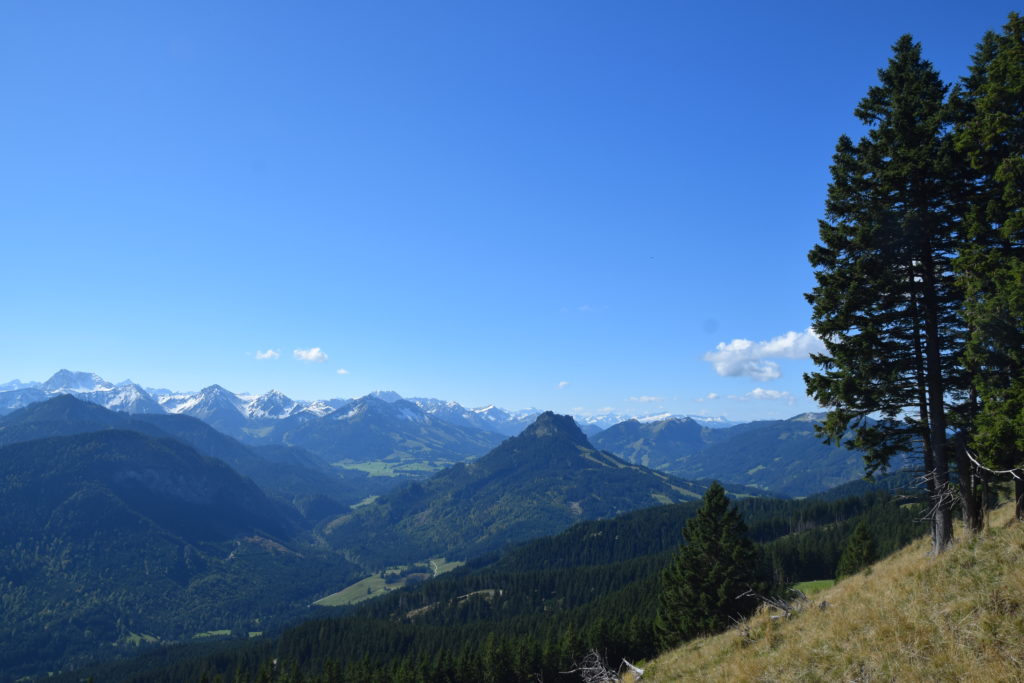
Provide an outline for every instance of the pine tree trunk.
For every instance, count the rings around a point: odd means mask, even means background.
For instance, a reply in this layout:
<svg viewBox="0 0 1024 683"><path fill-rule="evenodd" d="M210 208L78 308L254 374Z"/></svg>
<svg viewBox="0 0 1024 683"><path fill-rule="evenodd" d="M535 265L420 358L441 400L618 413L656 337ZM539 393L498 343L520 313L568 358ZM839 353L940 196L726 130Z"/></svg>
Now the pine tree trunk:
<svg viewBox="0 0 1024 683"><path fill-rule="evenodd" d="M930 434L930 427L925 376L925 366L924 353L922 348L920 318L920 292L914 290L913 296L914 320L913 341L915 358L919 420L921 425L922 455L928 499L931 501L936 499L936 492L934 476L934 464ZM934 548L938 535L938 528L933 517L931 521L931 534Z"/></svg>
<svg viewBox="0 0 1024 683"><path fill-rule="evenodd" d="M1024 521L1024 480L1020 479L1014 479L1015 510L1015 516L1018 521Z"/></svg>
<svg viewBox="0 0 1024 683"><path fill-rule="evenodd" d="M974 468L967 455L966 436L962 431L955 437L955 444L957 460L957 470L959 480L963 521L967 534L972 535L982 532L983 527L983 517L980 502L976 493Z"/></svg>
<svg viewBox="0 0 1024 683"><path fill-rule="evenodd" d="M949 494L949 460L944 403L945 398L938 316L938 301L933 260L929 249L925 248L922 252L923 303L925 326L926 377L928 395L930 436L933 456L935 490L933 500L933 509L935 534L933 538L933 555L941 554L951 545L953 538L952 515L952 504Z"/></svg>

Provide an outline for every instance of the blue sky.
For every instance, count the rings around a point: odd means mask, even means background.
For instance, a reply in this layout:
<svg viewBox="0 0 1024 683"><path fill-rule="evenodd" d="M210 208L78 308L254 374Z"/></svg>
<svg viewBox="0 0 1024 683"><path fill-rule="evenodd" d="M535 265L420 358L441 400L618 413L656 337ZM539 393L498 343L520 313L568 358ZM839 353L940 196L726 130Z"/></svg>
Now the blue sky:
<svg viewBox="0 0 1024 683"><path fill-rule="evenodd" d="M539 407L563 412L704 413L740 419L786 417L815 407L803 393L810 311L802 296L814 283L805 255L815 241L837 136L861 133L852 112L901 34L910 31L948 82L962 75L984 30L999 29L1014 6L1003 2L448 2L11 2L0 6L0 227L2 231L0 381L44 379L62 366L159 387L194 390L215 382L240 393L278 389L296 398L355 396L377 389L456 400L469 406Z"/></svg>

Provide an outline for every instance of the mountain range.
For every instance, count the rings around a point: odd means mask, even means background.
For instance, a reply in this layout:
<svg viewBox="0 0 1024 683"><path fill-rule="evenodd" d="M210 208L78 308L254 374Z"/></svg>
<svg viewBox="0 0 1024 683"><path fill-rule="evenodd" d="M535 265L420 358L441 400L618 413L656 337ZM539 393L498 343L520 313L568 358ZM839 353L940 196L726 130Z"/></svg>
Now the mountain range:
<svg viewBox="0 0 1024 683"><path fill-rule="evenodd" d="M6 586L0 626L0 677L62 668L99 654L112 656L140 642L174 642L205 633L258 631L306 613L313 599L337 590L373 570L396 563L442 556L464 559L562 529L579 520L608 517L637 508L699 498L705 485L679 480L594 449L571 417L543 413L517 437L509 437L482 457L450 466L433 476L356 505L368 477L330 466L313 452L288 445L256 447L241 442L188 415L116 412L69 395L59 395L0 416L0 585ZM351 404L370 416L377 410L412 411L416 404L368 397Z"/></svg>
<svg viewBox="0 0 1024 683"><path fill-rule="evenodd" d="M343 408L355 399L336 398L311 401L293 400L275 389L261 395L235 394L215 383L197 392L176 392L165 389L145 389L129 380L114 384L93 373L61 369L45 382L25 382L13 380L0 385L0 415L57 394L70 394L111 409L132 413L162 413L184 414L197 417L236 437L249 434L256 438L275 420L297 417L308 419L325 416ZM455 402L432 398L405 398L425 414L441 421L509 436L517 435L543 411L538 409L508 410L491 405L478 408L467 408ZM591 435L631 417L610 413L589 416L573 416L586 434ZM713 429L738 424L719 417L689 416L694 420ZM376 391L367 396L391 404L404 398L394 391ZM634 418L643 421L655 421L677 416L662 414Z"/></svg>
<svg viewBox="0 0 1024 683"><path fill-rule="evenodd" d="M840 476L860 460L855 454L823 458L814 430L816 415L712 430L685 418L620 423L589 438L572 417L541 412L515 437L476 427L472 420L510 421L492 408L464 416L462 424L438 414L458 407L380 393L349 401L320 415L272 394L244 416L237 396L215 386L177 413L109 410L94 401L118 390L95 377L71 374L44 385L14 388L10 392L40 392L44 398L0 417L0 586L6 586L0 628L0 671L27 676L130 650L136 643L190 640L198 634L258 632L308 614L311 602L389 566L426 564L430 559L473 560L516 543L558 532L580 521L610 518L630 511L699 499L715 476L736 496L758 496L777 486L800 492Z"/></svg>
<svg viewBox="0 0 1024 683"><path fill-rule="evenodd" d="M39 439L113 430L129 431L156 438L171 438L207 457L222 461L240 474L250 478L269 495L302 511L314 509L332 511L343 509L369 495L387 489L371 482L365 474L333 468L319 458L301 449L289 447L253 448L219 432L199 419L183 415L147 414L132 415L103 408L68 395L59 395L51 399L30 405L0 418L0 446Z"/></svg>
<svg viewBox="0 0 1024 683"><path fill-rule="evenodd" d="M246 463L294 457L300 448L309 472L288 475L295 485L289 495L312 494L325 470L347 470L346 480L363 485L342 498L347 502L355 493L378 494L404 482L425 478L452 464L472 461L498 445L505 438L517 435L538 417L540 410L509 411L493 406L469 410L456 402L430 398L404 398L392 391L379 391L360 398L296 401L275 390L258 396L237 394L215 384L193 394L154 390L155 397L133 382L111 383L94 374L62 370L43 383L10 382L0 387L0 414L57 395L69 395L138 417L149 416L155 421L170 416L195 418L250 447L264 447L262 458L243 459ZM814 431L821 415L807 414L788 419L737 424L721 420L670 415L657 415L626 419L615 414L573 418L596 447L615 454L630 462L688 479L714 479L788 495L808 495L860 476L863 467L860 453L824 444ZM280 467L248 468L237 461L238 470L264 484L281 477ZM339 494L316 490L337 502ZM331 477L334 489L339 477Z"/></svg>
<svg viewBox="0 0 1024 683"><path fill-rule="evenodd" d="M628 461L690 479L715 479L791 496L806 496L861 477L865 468L862 453L822 442L816 431L825 415L808 413L785 420L770 420L747 423L720 429L709 429L687 418L672 418L655 422L623 421L592 437L595 446L617 454ZM891 469L898 470L908 463L905 457L895 457L891 464Z"/></svg>
<svg viewBox="0 0 1024 683"><path fill-rule="evenodd" d="M556 532L582 520L610 517L639 508L701 498L708 484L679 479L623 460L593 447L572 417L544 412L519 435L508 439L481 458L449 467L425 481L412 483L325 524L324 537L333 546L344 549L349 559L372 569L432 556L471 557L513 543Z"/></svg>

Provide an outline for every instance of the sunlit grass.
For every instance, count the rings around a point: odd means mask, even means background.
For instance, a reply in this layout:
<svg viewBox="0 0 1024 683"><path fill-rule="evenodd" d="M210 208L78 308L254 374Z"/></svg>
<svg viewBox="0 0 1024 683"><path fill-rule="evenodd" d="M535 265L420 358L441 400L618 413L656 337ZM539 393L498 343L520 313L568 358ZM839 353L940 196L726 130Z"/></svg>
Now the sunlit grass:
<svg viewBox="0 0 1024 683"><path fill-rule="evenodd" d="M697 639L650 662L645 680L662 682L686 681L1024 681L1024 525L1011 522L1011 505L993 513L989 530L975 540L962 540L939 558L928 557L929 541L925 537L868 570L847 578L817 594L809 607L792 619L771 619L766 610L739 627L714 637Z"/></svg>

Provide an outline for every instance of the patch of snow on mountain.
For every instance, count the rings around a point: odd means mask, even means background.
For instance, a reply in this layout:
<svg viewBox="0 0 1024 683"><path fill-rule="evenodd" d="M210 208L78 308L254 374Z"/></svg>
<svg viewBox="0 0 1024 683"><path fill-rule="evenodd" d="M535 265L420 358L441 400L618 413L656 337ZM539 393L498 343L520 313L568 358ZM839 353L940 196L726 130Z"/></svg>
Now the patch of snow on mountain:
<svg viewBox="0 0 1024 683"><path fill-rule="evenodd" d="M293 400L277 390L271 390L265 394L248 399L244 406L244 412L249 419L282 419L288 417L302 409L303 405Z"/></svg>
<svg viewBox="0 0 1024 683"><path fill-rule="evenodd" d="M336 413L332 419L343 420L350 419L364 412L365 408L365 404L360 403L355 406L345 413L343 414L337 414L342 411L336 411Z"/></svg>
<svg viewBox="0 0 1024 683"><path fill-rule="evenodd" d="M406 420L416 422L426 422L426 417L421 412L415 411L405 407L402 407L399 413L400 417Z"/></svg>
<svg viewBox="0 0 1024 683"><path fill-rule="evenodd" d="M168 413L179 414L184 410L187 402L197 400L197 394L185 393L179 393L177 394L165 394L157 396L157 401Z"/></svg>
<svg viewBox="0 0 1024 683"><path fill-rule="evenodd" d="M321 400L317 400L306 405L296 412L310 413L318 417L323 417L336 411L336 408Z"/></svg>

